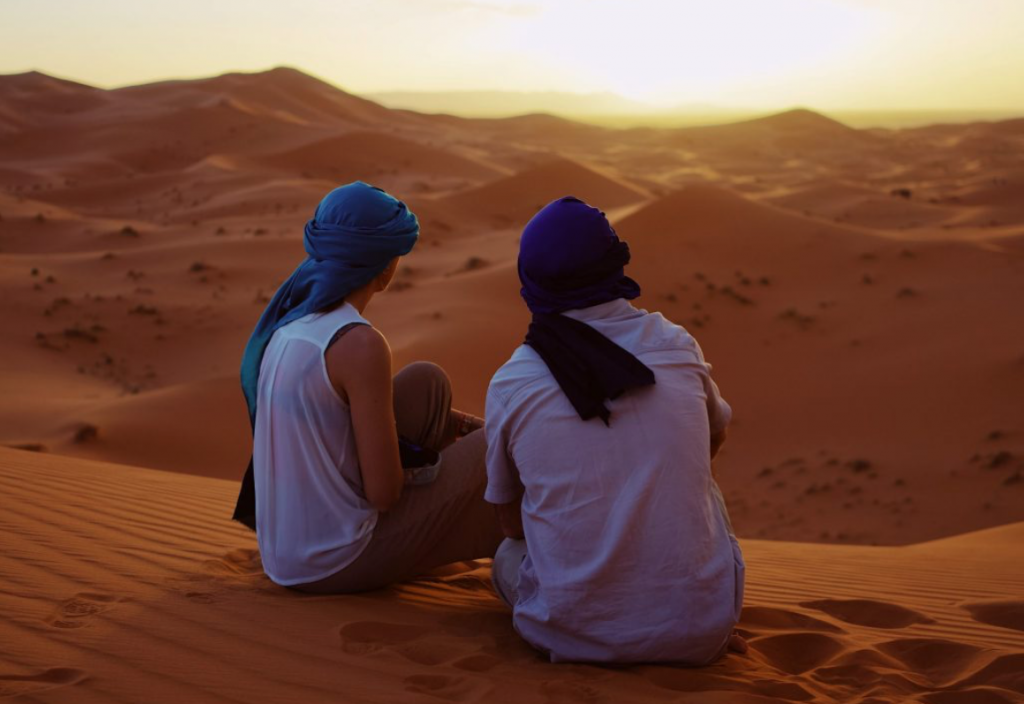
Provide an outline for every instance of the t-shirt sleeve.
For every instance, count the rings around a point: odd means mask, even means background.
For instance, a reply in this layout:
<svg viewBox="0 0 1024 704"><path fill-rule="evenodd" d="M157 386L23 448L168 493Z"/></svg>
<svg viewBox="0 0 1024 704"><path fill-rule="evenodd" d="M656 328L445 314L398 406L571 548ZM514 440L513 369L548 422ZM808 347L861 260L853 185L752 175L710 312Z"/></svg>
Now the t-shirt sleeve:
<svg viewBox="0 0 1024 704"><path fill-rule="evenodd" d="M486 401L485 422L485 430L487 441L486 466L487 474L487 485L484 496L485 501L494 504L506 504L515 501L520 496L520 483L518 471L510 454L508 429L509 421L508 410L503 400L493 389L489 389Z"/></svg>
<svg viewBox="0 0 1024 704"><path fill-rule="evenodd" d="M701 364L705 367L706 373L702 375L706 395L710 430L711 435L716 435L722 433L732 420L732 407L723 399L718 386L711 376L712 366L705 360L699 344L694 340L695 347Z"/></svg>

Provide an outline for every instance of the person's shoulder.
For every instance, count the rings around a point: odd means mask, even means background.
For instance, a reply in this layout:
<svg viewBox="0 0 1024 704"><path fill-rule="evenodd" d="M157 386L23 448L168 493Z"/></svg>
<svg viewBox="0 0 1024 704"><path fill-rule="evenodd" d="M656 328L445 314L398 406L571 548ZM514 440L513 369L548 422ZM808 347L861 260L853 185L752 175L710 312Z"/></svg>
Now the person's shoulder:
<svg viewBox="0 0 1024 704"><path fill-rule="evenodd" d="M355 324L328 347L325 356L329 370L337 369L355 372L374 368L385 363L390 367L391 351L386 339L382 333L368 324Z"/></svg>
<svg viewBox="0 0 1024 704"><path fill-rule="evenodd" d="M530 348L524 344L520 344L513 352L509 358L496 370L491 379L490 384L491 387L505 385L520 377L524 368L524 361L528 361Z"/></svg>
<svg viewBox="0 0 1024 704"><path fill-rule="evenodd" d="M514 350L510 357L493 375L489 385L488 392L496 395L504 400L508 399L518 390L532 381L543 378L548 374L547 366L535 351L529 345L523 344Z"/></svg>
<svg viewBox="0 0 1024 704"><path fill-rule="evenodd" d="M650 312L644 309L636 309L641 314L631 320L631 324L639 328L639 337L642 341L641 347L645 350L667 349L692 350L695 345L695 339L684 326L671 320L658 311Z"/></svg>

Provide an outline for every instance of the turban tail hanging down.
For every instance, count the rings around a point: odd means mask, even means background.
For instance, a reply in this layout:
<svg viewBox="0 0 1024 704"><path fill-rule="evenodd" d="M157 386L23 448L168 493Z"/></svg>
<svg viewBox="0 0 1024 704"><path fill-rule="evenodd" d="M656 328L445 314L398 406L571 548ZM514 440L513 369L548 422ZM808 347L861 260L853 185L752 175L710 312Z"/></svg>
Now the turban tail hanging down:
<svg viewBox="0 0 1024 704"><path fill-rule="evenodd" d="M599 416L607 426L610 422L610 412L604 401L616 398L629 389L656 383L653 372L628 351L617 345L585 323L561 314L566 311L590 307L621 298L634 299L640 295L640 286L623 272L630 259L629 246L619 239L603 212L570 195L554 201L536 214L527 225L521 238L518 268L522 285L521 294L533 315L525 341L543 360L583 421Z"/></svg>
<svg viewBox="0 0 1024 704"><path fill-rule="evenodd" d="M290 322L339 303L353 291L369 283L382 272L394 258L408 254L418 240L419 228L417 218L403 203L382 190L361 182L356 182L334 189L319 204L312 219L305 226L304 247L308 256L280 287L265 309L245 348L241 368L241 382L251 422L255 424L259 372L265 350L274 332ZM252 462L250 459L233 518L255 530L255 499Z"/></svg>

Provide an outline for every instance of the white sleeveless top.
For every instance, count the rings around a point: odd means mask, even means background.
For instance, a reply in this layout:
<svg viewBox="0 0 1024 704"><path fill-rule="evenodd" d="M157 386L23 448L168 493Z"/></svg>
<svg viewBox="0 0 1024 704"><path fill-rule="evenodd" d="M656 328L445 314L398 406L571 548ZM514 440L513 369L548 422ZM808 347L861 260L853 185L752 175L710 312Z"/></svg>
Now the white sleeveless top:
<svg viewBox="0 0 1024 704"><path fill-rule="evenodd" d="M328 376L324 355L336 332L350 323L367 323L350 303L331 311L307 315L276 330L262 359L259 377L253 453L256 505L257 536L265 572L276 583L284 586L312 582L329 576L353 562L370 542L379 513L364 499L349 407L336 392Z"/></svg>

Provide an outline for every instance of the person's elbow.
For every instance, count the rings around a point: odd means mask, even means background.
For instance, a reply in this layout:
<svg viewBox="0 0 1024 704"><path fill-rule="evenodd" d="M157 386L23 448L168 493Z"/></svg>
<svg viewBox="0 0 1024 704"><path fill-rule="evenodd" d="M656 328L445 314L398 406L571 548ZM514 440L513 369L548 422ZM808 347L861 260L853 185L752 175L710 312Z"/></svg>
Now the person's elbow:
<svg viewBox="0 0 1024 704"><path fill-rule="evenodd" d="M514 527L502 526L504 537L515 540L521 540L525 538L525 534L522 525L517 526L519 527Z"/></svg>
<svg viewBox="0 0 1024 704"><path fill-rule="evenodd" d="M723 428L715 433L711 433L711 439L713 444L720 446L724 444L727 438L728 434L727 428Z"/></svg>
<svg viewBox="0 0 1024 704"><path fill-rule="evenodd" d="M389 511L397 504L401 497L403 484L395 482L385 486L367 487L366 497L371 506L377 511L383 513Z"/></svg>
<svg viewBox="0 0 1024 704"><path fill-rule="evenodd" d="M523 525L518 504L515 508L506 512L499 512L499 525L504 537L517 540L521 540L525 538Z"/></svg>
<svg viewBox="0 0 1024 704"><path fill-rule="evenodd" d="M521 512L521 499L510 503L495 506L499 525L502 533L505 537L519 540L524 538L524 530Z"/></svg>
<svg viewBox="0 0 1024 704"><path fill-rule="evenodd" d="M710 454L712 459L715 458L725 443L727 438L727 430L723 428L718 432L712 434L710 438Z"/></svg>

